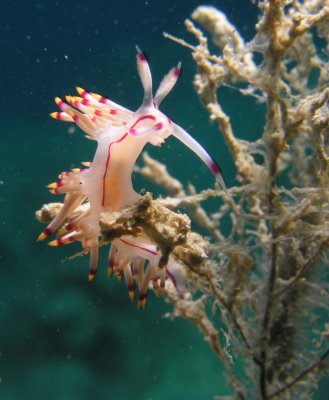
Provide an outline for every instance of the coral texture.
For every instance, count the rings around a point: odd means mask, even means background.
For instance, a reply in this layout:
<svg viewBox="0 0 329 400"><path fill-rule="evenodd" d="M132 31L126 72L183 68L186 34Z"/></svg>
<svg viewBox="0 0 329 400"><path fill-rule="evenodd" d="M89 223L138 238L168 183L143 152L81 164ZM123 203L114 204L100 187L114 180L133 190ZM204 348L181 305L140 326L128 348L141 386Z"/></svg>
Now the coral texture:
<svg viewBox="0 0 329 400"><path fill-rule="evenodd" d="M329 142L328 132L329 114L328 100L329 0L265 0L259 2L260 17L254 38L247 44L238 31L221 11L209 6L201 6L192 13L192 20L186 20L186 28L199 42L194 46L167 34L165 36L191 49L198 69L194 82L195 88L212 121L216 121L234 159L239 186L229 190L229 194L221 194L224 203L217 214L210 216L210 220L222 221L228 215L231 221L230 233L214 247L219 262L215 266L217 281L206 277L203 285L198 278L198 289L213 302L215 313L208 316L214 322L219 313L225 326L218 328L223 346L221 356L227 368L229 381L236 392L234 398L289 399L310 399L325 366L325 360L328 355L328 326L325 322L328 315L328 272L329 221L328 190ZM241 94L264 105L266 120L261 137L253 142L239 139L219 99L220 89L223 85L236 88ZM240 355L244 360L244 374L237 370L234 361ZM205 30L219 51L215 56L210 52ZM176 305L176 315L184 313ZM219 354L217 347L212 343L215 351Z"/></svg>

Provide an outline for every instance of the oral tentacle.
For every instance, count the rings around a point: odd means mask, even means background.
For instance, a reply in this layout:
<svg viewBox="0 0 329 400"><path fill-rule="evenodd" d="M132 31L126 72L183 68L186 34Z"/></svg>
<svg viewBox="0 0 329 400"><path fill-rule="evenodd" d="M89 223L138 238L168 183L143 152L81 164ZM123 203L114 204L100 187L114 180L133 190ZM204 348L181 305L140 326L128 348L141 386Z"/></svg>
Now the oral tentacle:
<svg viewBox="0 0 329 400"><path fill-rule="evenodd" d="M210 156L200 144L182 128L178 124L173 124L172 134L195 153L207 166L215 176L223 190L226 191L226 186L219 166Z"/></svg>

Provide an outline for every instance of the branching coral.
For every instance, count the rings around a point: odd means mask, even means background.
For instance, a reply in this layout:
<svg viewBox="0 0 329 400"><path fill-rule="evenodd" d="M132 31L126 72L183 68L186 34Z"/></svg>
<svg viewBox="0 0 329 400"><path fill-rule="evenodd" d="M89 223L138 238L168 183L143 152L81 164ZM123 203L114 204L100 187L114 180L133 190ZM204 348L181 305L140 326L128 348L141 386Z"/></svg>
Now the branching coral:
<svg viewBox="0 0 329 400"><path fill-rule="evenodd" d="M175 307L170 316L186 318L198 327L227 370L228 379L235 393L232 398L247 399L310 399L323 373L329 352L327 315L329 296L327 278L329 235L329 195L328 178L329 156L329 72L329 0L259 0L260 17L254 38L248 44L222 12L212 7L203 6L196 9L185 26L199 44L193 45L167 34L165 36L192 50L192 55L197 67L194 83L197 94L226 141L235 163L239 186L229 189L227 193L209 189L198 194L192 186L186 189L178 180L170 176L165 166L144 153L144 165L138 172L165 188L171 197L154 200L148 194L129 207L101 221L103 240L107 242L123 235L146 235L161 248L163 266L171 253L187 268L188 290L182 298L169 284L162 292ZM221 86L230 84L237 88L241 94L266 105L266 122L261 136L254 142L239 139L218 96ZM189 218L172 210L181 206L187 207L192 218L214 238L211 244L191 230ZM208 214L200 203L212 196L222 197L222 205L214 214ZM45 222L54 217L62 205L44 206L37 216ZM208 32L219 52L215 55L210 52L204 31ZM224 235L220 228L223 219L230 220L230 231Z"/></svg>
<svg viewBox="0 0 329 400"><path fill-rule="evenodd" d="M329 243L328 170L328 124L329 120L328 95L328 34L329 4L327 0L308 0L300 1L266 0L258 3L261 14L255 37L249 43L245 43L238 31L218 9L202 6L194 11L191 18L208 33L219 50L219 55L211 55L205 34L190 20L185 21L188 30L200 44L193 46L168 34L164 35L191 49L198 69L194 82L197 93L210 115L210 119L217 122L235 161L237 177L241 184L238 192L230 191L230 196L223 195L224 204L219 211L219 218L229 214L232 222L231 233L215 247L220 259L216 268L220 284L213 287L210 283L204 291L215 300L226 326L223 337L237 338L237 352L246 350L246 367L250 381L243 390L234 384L239 398L259 397L263 399L278 398L310 398L329 352L327 343L323 342L322 319L327 313L328 287L326 281L327 252ZM218 98L218 88L228 83L236 86L242 95L250 95L267 106L267 118L262 135L255 143L239 140ZM255 63L255 52L262 57L261 62ZM262 154L262 163L256 156Z"/></svg>

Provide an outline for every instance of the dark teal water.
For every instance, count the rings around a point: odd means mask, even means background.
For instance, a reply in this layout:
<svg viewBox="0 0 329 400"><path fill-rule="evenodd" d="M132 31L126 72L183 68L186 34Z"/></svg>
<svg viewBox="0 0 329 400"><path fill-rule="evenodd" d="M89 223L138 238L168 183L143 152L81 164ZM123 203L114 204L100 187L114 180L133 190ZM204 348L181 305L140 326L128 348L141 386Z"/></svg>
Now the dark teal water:
<svg viewBox="0 0 329 400"><path fill-rule="evenodd" d="M106 278L105 251L102 256L100 272L93 283L87 281L88 258L67 259L80 249L78 245L57 249L47 247L44 243L36 243L36 238L43 228L34 218L34 212L44 203L58 200L46 190L45 185L56 180L57 174L92 158L95 148L77 129L72 135L68 131L69 125L50 119L48 113L57 110L52 98L74 93L75 85L100 93L129 108L136 109L141 102L142 92L135 64L135 44L139 45L148 55L156 84L171 67L182 61L184 72L174 92L164 103L162 109L199 139L220 162L229 183L232 178L232 161L214 126L209 126L207 114L200 105L192 87L194 68L189 51L163 38L162 32L166 31L194 42L185 31L183 22L198 4L199 0L141 1L137 0L33 1L0 1L1 80L0 85L1 129L0 212L0 399L44 399L53 400L116 399L155 400L174 399L211 399L214 395L228 393L222 368L198 332L187 322L180 320L173 322L162 317L171 308L151 295L147 310L137 310L130 302L124 285ZM198 160L173 139L169 139L164 149L148 149L153 156L166 163L173 174L184 181L190 180L200 189L212 185L212 177ZM256 19L256 8L246 1L209 2L221 6L249 38ZM227 108L235 111L237 121L243 121L246 113L242 102L239 108L232 94L226 101ZM148 188L149 183L136 177L136 189ZM244 124L245 131L251 130Z"/></svg>

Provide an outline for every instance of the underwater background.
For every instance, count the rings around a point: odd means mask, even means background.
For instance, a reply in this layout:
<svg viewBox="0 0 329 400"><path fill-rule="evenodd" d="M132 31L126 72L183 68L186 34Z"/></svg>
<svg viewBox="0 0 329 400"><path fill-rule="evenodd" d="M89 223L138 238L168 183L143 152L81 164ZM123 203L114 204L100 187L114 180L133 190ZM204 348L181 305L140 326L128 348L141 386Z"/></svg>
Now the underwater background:
<svg viewBox="0 0 329 400"><path fill-rule="evenodd" d="M64 248L52 248L35 240L44 227L34 217L35 212L45 203L63 200L50 194L46 187L61 172L80 165L80 161L91 161L96 143L86 140L80 130L50 118L49 113L57 110L53 98L75 93L75 85L99 93L130 109L138 109L142 99L142 89L136 69L136 44L147 54L156 87L165 73L180 60L183 65L183 73L174 90L160 108L201 142L220 163L229 187L234 175L232 160L215 126L209 124L208 115L199 102L192 85L195 68L190 51L164 38L161 34L165 31L194 43L184 27L184 21L201 2L197 0L158 0L6 1L0 0L0 41L1 45L0 82L1 130L0 203L0 399L42 399L55 400L114 399L156 400L173 399L211 399L217 394L229 394L221 366L200 334L189 322L164 318L171 306L150 293L148 307L140 311L130 301L124 284L106 277L106 248L101 252L100 271L92 283L88 282L88 257L68 258L80 250L80 246L75 244ZM212 176L196 157L171 137L161 149L146 148L152 156L167 164L170 173L180 180L193 183L200 190L214 185ZM259 136L264 122L263 108L224 88L222 92L224 106L238 132L249 134L249 140ZM221 8L247 39L251 39L257 16L257 7L247 0L205 1L204 3ZM164 192L137 175L133 178L137 190L150 190L157 196Z"/></svg>

